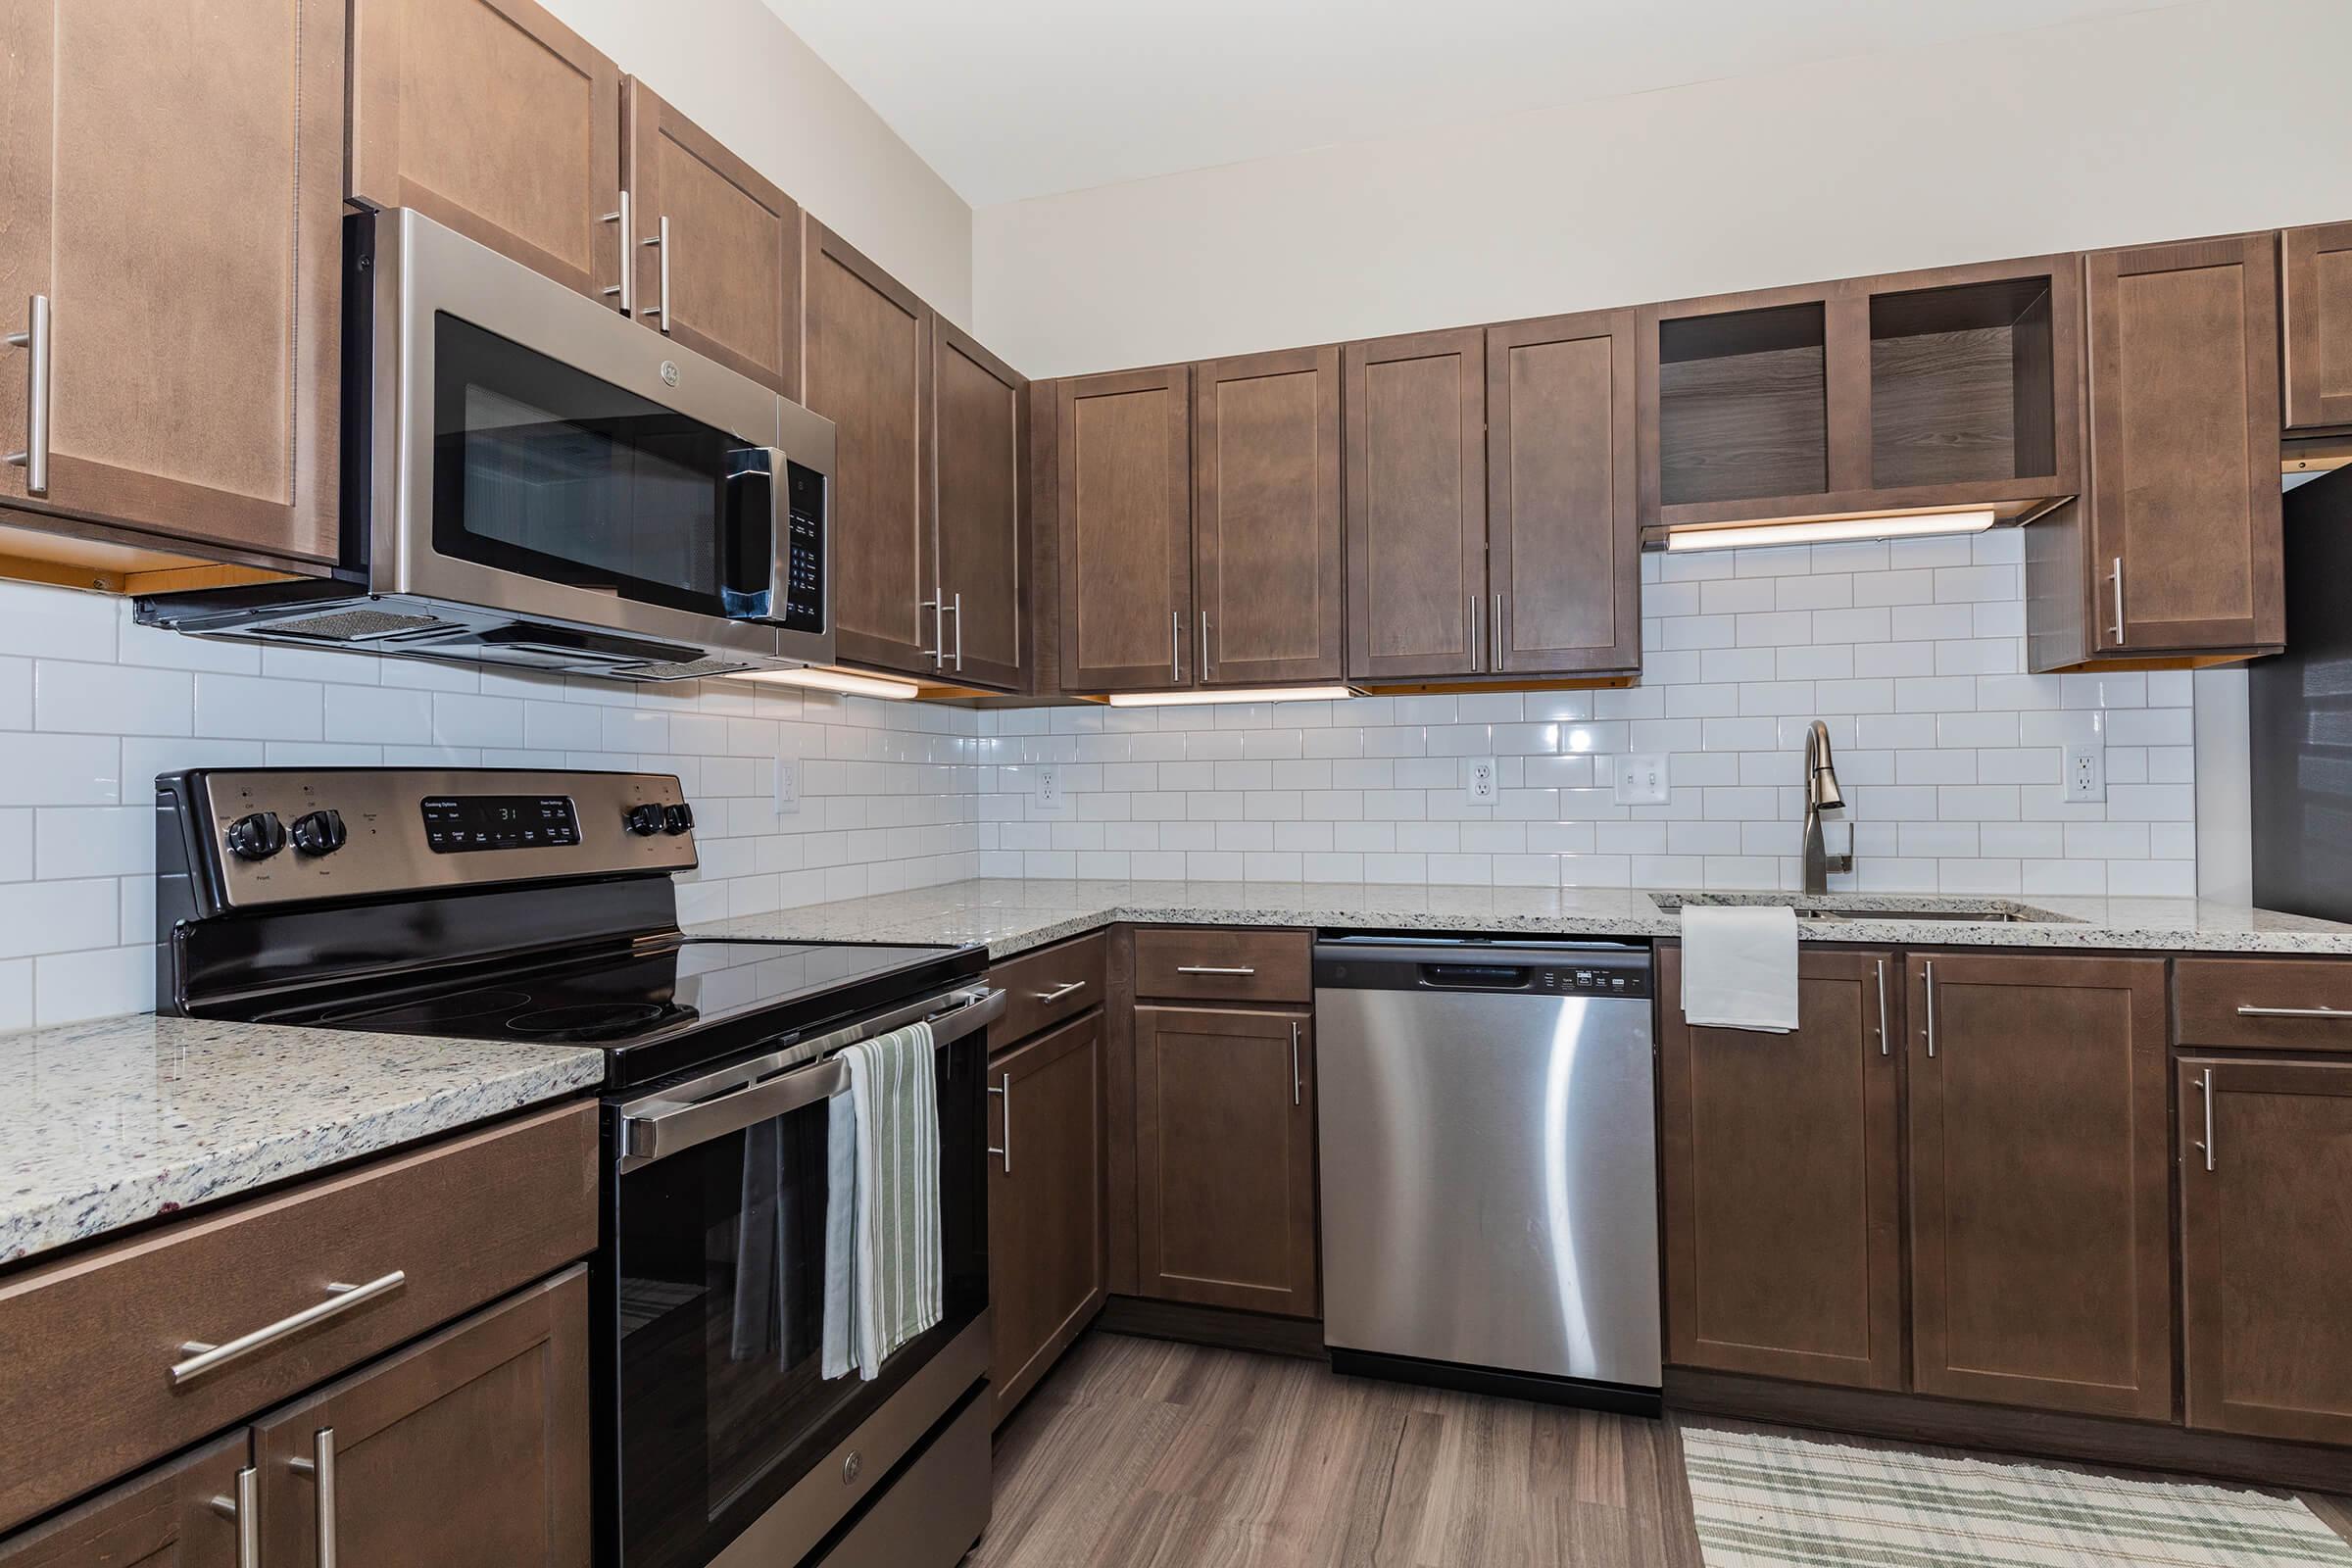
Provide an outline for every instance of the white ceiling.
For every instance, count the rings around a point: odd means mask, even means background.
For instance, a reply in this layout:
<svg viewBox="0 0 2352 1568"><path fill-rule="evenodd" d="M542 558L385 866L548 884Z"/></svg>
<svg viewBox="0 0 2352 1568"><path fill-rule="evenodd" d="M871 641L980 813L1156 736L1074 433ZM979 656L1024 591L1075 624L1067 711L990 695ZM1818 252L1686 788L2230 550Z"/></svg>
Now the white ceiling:
<svg viewBox="0 0 2352 1568"><path fill-rule="evenodd" d="M764 0L975 208L1002 202L1848 56L2157 8L2177 0Z"/></svg>

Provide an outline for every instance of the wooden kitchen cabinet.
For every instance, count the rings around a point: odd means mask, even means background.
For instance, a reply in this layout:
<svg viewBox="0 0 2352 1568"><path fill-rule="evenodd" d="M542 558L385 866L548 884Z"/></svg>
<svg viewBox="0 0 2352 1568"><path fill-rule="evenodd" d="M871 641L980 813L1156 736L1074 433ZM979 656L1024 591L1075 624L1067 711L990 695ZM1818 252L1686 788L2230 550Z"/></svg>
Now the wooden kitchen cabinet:
<svg viewBox="0 0 2352 1568"><path fill-rule="evenodd" d="M585 1271L576 1267L475 1315L256 1423L252 1441L262 1483L264 1562L309 1563L320 1560L318 1529L331 1528L339 1560L352 1563L433 1563L455 1568L585 1568L590 1556L588 1292ZM320 1507L320 1478L332 1473L332 1508Z"/></svg>
<svg viewBox="0 0 2352 1568"><path fill-rule="evenodd" d="M1027 380L966 334L934 318L931 430L935 448L936 579L947 610L943 670L958 684L1017 691L1027 678L1029 573L1023 570L1027 497Z"/></svg>
<svg viewBox="0 0 2352 1568"><path fill-rule="evenodd" d="M1912 1254L1913 1388L1920 1393L2053 1410L2161 1420L2173 1415L2166 969L2161 959L1941 953L1908 958L1910 1218Z"/></svg>
<svg viewBox="0 0 2352 1568"><path fill-rule="evenodd" d="M152 1469L47 1522L0 1543L1 1568L238 1568L240 1474L249 1468L250 1436L242 1429ZM260 1511L257 1474L250 1486L256 1522Z"/></svg>
<svg viewBox="0 0 2352 1568"><path fill-rule="evenodd" d="M0 152L0 334L36 331L35 311L46 310L46 441L32 441L27 349L0 348L0 451L27 453L24 466L0 465L0 503L23 504L235 553L315 561L335 556L345 12L340 0L226 0L200 7L147 0L109 6L31 0L0 11L0 73L10 86Z"/></svg>
<svg viewBox="0 0 2352 1568"><path fill-rule="evenodd" d="M937 592L930 423L932 315L916 296L822 224L808 224L804 403L837 425L831 538L837 657L915 676L937 674L941 663L933 655L944 627Z"/></svg>
<svg viewBox="0 0 2352 1568"><path fill-rule="evenodd" d="M1345 661L1341 524L1341 371L1339 348L1322 346L1207 362L1194 367L1194 553L1198 605L1198 682L1204 687L1247 687L1342 679Z"/></svg>
<svg viewBox="0 0 2352 1568"><path fill-rule="evenodd" d="M583 293L616 304L621 267L636 245L619 227L621 83L619 68L533 0L351 0L349 196L374 209L408 207ZM203 58L221 58L216 42Z"/></svg>
<svg viewBox="0 0 2352 1568"><path fill-rule="evenodd" d="M1491 668L1494 672L1554 675L1638 673L1641 662L1639 539L1635 475L1637 467L1635 313L1625 309L1490 327L1485 347L1488 460L1487 525Z"/></svg>
<svg viewBox="0 0 2352 1568"><path fill-rule="evenodd" d="M2193 1428L2316 1443L2352 1444L2352 1263L2341 1241L2352 1229L2352 1065L2201 1056L2179 1063L2181 1255L2186 1421Z"/></svg>
<svg viewBox="0 0 2352 1568"><path fill-rule="evenodd" d="M1860 1388L1900 1389L1904 1380L1898 1087L1903 977L1899 957L1891 953L1808 949L1799 956L1799 1030L1786 1035L1691 1026L1680 1014L1680 947L1661 945L1659 958L1662 1161L1668 1359L1679 1365Z"/></svg>
<svg viewBox="0 0 2352 1568"><path fill-rule="evenodd" d="M2285 230L2279 237L2281 249L2283 368L2286 428L2298 430L2352 426L2352 221Z"/></svg>
<svg viewBox="0 0 2352 1568"><path fill-rule="evenodd" d="M1140 1295L1168 1300L1301 1317L1318 1314L1313 1018L1302 1012L1146 1005L1135 1008L1135 1152L1138 1190L1137 1244Z"/></svg>
<svg viewBox="0 0 2352 1568"><path fill-rule="evenodd" d="M1060 686L1070 692L1167 689L1189 685L1197 678L1192 585L1192 491L1190 368L1182 365L1064 379L1057 384Z"/></svg>
<svg viewBox="0 0 2352 1568"><path fill-rule="evenodd" d="M1105 1298L1107 1278L1104 1180L1104 1020L1098 1010L1012 1049L990 1063L990 1091L997 1101L988 1202L995 1418L1000 1424L1099 1312Z"/></svg>
<svg viewBox="0 0 2352 1568"><path fill-rule="evenodd" d="M1487 474L1485 333L1474 328L1351 343L1344 349L1348 675L1357 681L1406 681L1476 674L1487 668Z"/></svg>
<svg viewBox="0 0 2352 1568"><path fill-rule="evenodd" d="M623 188L630 194L634 316L684 345L784 394L796 394L800 383L801 208L788 196L636 78L624 83Z"/></svg>

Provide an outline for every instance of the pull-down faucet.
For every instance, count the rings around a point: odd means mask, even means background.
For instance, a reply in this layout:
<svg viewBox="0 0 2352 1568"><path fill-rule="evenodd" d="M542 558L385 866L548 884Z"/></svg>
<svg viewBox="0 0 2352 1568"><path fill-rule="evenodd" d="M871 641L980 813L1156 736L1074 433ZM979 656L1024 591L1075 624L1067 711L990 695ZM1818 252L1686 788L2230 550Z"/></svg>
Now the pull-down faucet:
<svg viewBox="0 0 2352 1568"><path fill-rule="evenodd" d="M1834 857L1826 855L1821 821L1825 813L1841 813L1845 806L1834 770L1831 742L1825 722L1815 719L1807 732L1804 760L1805 793L1802 856L1803 893L1826 894L1828 875L1849 873L1853 868L1852 851Z"/></svg>

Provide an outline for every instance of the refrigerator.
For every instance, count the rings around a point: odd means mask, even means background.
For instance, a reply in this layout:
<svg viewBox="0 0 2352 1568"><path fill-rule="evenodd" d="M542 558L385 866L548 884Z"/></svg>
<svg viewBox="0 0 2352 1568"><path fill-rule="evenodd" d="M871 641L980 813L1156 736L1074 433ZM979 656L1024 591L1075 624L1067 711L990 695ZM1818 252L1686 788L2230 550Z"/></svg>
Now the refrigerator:
<svg viewBox="0 0 2352 1568"><path fill-rule="evenodd" d="M2352 922L2352 468L2342 468L2298 486L2283 497L2286 652L2249 666L2249 733L2254 904L2260 907Z"/></svg>

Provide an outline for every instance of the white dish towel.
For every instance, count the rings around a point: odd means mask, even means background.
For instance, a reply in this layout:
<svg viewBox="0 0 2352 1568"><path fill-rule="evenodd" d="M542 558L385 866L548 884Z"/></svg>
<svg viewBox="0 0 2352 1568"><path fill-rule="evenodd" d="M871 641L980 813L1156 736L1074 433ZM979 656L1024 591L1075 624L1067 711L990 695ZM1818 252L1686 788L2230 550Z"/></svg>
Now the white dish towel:
<svg viewBox="0 0 2352 1568"><path fill-rule="evenodd" d="M856 1370L870 1381L893 1351L941 1321L943 1314L943 1248L940 1224L939 1132L932 1030L924 1022L844 1049L850 1086L830 1102L825 1309L820 1371L829 1380Z"/></svg>
<svg viewBox="0 0 2352 1568"><path fill-rule="evenodd" d="M1793 908L1786 906L1695 906L1686 903L1682 908L1682 1006L1689 1024L1780 1033L1792 1032L1798 1025L1797 929Z"/></svg>

